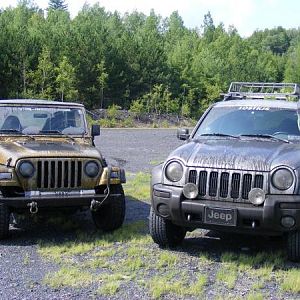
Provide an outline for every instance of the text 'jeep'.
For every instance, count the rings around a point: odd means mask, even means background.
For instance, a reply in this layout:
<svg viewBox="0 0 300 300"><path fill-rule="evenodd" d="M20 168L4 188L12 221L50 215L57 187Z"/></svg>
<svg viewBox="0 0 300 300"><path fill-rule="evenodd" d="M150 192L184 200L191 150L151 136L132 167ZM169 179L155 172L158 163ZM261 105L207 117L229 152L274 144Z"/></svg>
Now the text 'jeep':
<svg viewBox="0 0 300 300"><path fill-rule="evenodd" d="M8 236L10 213L19 214L30 212L34 214L40 211L63 208L91 208L93 219L97 227L105 231L114 230L122 225L125 213L125 202L123 190L121 184L125 182L125 172L118 167L108 167L100 152L94 145L94 136L101 134L98 125L93 126L90 134L88 129L83 105L74 103L66 103L37 100L0 100L0 239Z"/></svg>
<svg viewBox="0 0 300 300"><path fill-rule="evenodd" d="M178 130L178 137L187 142L170 154L167 160L153 169L151 186L152 194L152 206L150 214L150 232L154 241L162 246L175 246L184 239L186 232L198 228L203 228L223 231L270 235L288 235L288 257L296 262L300 260L300 119L298 106L300 88L297 84L261 83L232 83L223 101L217 103L208 108L190 135L187 129Z"/></svg>

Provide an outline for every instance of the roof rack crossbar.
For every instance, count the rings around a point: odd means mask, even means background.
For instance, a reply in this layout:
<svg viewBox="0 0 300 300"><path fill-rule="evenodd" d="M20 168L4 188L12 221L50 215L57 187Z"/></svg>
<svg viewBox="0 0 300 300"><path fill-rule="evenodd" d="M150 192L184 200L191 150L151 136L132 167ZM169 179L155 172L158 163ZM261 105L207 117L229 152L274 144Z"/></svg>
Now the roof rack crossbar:
<svg viewBox="0 0 300 300"><path fill-rule="evenodd" d="M228 90L227 94L224 95L224 101L236 99L253 98L257 99L272 98L280 100L287 100L291 98L300 100L300 86L295 83L272 83L250 82L232 82Z"/></svg>

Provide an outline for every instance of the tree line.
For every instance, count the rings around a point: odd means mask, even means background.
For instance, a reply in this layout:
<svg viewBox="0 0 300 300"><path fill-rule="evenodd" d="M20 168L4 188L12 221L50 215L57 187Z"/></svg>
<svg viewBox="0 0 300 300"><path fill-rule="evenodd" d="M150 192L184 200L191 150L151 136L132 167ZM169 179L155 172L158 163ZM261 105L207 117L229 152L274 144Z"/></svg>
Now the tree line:
<svg viewBox="0 0 300 300"><path fill-rule="evenodd" d="M207 13L200 28L188 29L178 12L174 12L166 19L152 11L148 16L138 11L121 15L117 12L108 12L98 4L91 6L85 4L75 17L71 18L66 5L60 0L52 0L45 11L28 1L20 1L17 7L0 10L0 98L36 98L79 101L83 103L89 108L105 108L114 105L137 112L174 113L197 118L209 104L219 98L219 93L227 90L231 81L296 82L300 83L300 29L287 30L281 27L255 31L249 38L242 38L234 27L224 28L223 24L214 24L211 14Z"/></svg>

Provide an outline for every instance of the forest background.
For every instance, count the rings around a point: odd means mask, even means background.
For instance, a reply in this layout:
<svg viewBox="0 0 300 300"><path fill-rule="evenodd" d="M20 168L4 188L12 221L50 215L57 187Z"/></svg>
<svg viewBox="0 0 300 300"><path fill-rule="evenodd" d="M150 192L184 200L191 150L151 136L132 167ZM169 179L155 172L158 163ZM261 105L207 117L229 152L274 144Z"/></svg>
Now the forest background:
<svg viewBox="0 0 300 300"><path fill-rule="evenodd" d="M285 29L281 27L255 31L250 37L242 38L234 27L224 28L223 24L214 24L213 18L209 12L204 16L202 27L192 29L185 27L181 16L175 11L165 19L153 11L148 15L136 11L122 15L117 12L108 12L98 4L91 6L85 4L75 17L71 18L67 7L62 0L50 0L48 10L42 10L30 1L22 1L14 8L10 7L0 10L0 98L38 98L65 101L71 100L83 103L90 109L109 108L121 108L136 113L174 114L185 117L198 118L208 106L219 98L220 93L226 91L231 81L288 82L300 83L300 29Z"/></svg>

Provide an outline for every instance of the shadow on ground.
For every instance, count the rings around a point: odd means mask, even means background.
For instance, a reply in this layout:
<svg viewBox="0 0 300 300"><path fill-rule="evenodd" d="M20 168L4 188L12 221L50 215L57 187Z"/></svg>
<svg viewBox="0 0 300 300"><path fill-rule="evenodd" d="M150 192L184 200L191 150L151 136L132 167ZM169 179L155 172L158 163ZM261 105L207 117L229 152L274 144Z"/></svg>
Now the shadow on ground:
<svg viewBox="0 0 300 300"><path fill-rule="evenodd" d="M78 212L74 214L65 212L63 213L59 211L52 213L43 215L39 217L37 216L26 216L25 220L16 221L12 217L10 228L10 233L9 238L0 242L0 245L7 246L26 246L39 244L37 242L50 241L61 242L66 240L70 241L74 240L75 242L78 237L78 231L87 233L91 235L99 233L99 237L104 234L95 227L91 217L90 210ZM150 208L150 204L130 197L126 197L126 208L125 223L130 223L143 220L147 220Z"/></svg>

